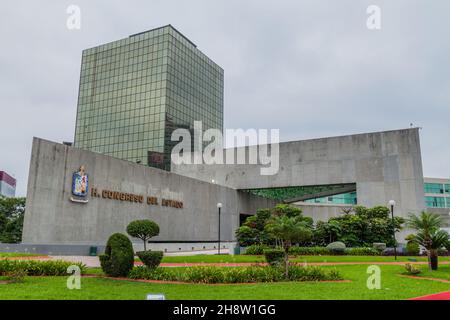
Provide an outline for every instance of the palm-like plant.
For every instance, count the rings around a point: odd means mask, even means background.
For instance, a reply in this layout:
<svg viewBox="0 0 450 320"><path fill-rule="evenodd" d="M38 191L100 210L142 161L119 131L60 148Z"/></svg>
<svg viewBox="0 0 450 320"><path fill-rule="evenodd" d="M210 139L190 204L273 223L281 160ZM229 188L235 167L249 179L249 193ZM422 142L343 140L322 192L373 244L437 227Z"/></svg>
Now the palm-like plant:
<svg viewBox="0 0 450 320"><path fill-rule="evenodd" d="M311 239L312 235L312 231L310 223L301 216L289 217L286 214L281 216L275 216L271 218L268 222L265 227L266 231L279 241L285 252L285 275L287 279L288 275L289 260L288 257L289 252L289 248L295 243L303 242Z"/></svg>
<svg viewBox="0 0 450 320"><path fill-rule="evenodd" d="M413 241L424 247L427 251L429 266L430 270L437 270L438 264L438 249L439 249L447 244L449 236L447 232L440 230L441 224L441 218L435 214L426 212L422 212L419 216L412 214L409 215L409 219L407 221L407 226L417 231L417 233L412 241Z"/></svg>

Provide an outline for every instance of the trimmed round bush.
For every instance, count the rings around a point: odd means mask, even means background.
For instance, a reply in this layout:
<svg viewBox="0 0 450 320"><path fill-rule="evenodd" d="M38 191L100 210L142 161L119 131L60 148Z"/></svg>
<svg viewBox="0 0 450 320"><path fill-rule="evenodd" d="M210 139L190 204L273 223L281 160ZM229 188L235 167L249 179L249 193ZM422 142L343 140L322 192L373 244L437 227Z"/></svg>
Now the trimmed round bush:
<svg viewBox="0 0 450 320"><path fill-rule="evenodd" d="M134 265L134 253L131 241L129 239L126 235L119 233L115 233L109 237L105 250L105 254L99 256L102 270L106 275L114 277L126 277Z"/></svg>
<svg viewBox="0 0 450 320"><path fill-rule="evenodd" d="M285 253L283 250L279 249L267 249L265 250L264 251L264 255L267 262L268 263L272 266L278 266L283 262Z"/></svg>
<svg viewBox="0 0 450 320"><path fill-rule="evenodd" d="M161 251L141 251L135 253L144 264L146 266L151 269L153 269L157 268L160 264L163 257L163 252Z"/></svg>
<svg viewBox="0 0 450 320"><path fill-rule="evenodd" d="M144 251L146 251L146 244L149 239L155 236L159 235L160 230L158 224L151 220L136 220L129 223L126 230L128 234L132 237L141 239L144 243Z"/></svg>
<svg viewBox="0 0 450 320"><path fill-rule="evenodd" d="M333 242L327 245L326 248L330 249L332 253L337 255L344 254L345 252L346 246L343 242L337 241L335 242Z"/></svg>

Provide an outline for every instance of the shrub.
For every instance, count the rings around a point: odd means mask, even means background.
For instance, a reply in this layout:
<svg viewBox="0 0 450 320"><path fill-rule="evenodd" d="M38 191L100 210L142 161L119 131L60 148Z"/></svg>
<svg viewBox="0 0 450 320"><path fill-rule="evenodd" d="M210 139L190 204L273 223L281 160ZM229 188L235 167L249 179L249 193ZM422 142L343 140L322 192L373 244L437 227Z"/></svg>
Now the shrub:
<svg viewBox="0 0 450 320"><path fill-rule="evenodd" d="M270 249L270 247L266 245L256 244L252 245L251 245L246 248L245 255L262 255L264 254L264 250Z"/></svg>
<svg viewBox="0 0 450 320"><path fill-rule="evenodd" d="M421 273L421 270L413 265L408 263L408 264L405 265L405 268L408 274L415 275Z"/></svg>
<svg viewBox="0 0 450 320"><path fill-rule="evenodd" d="M27 271L19 268L19 269L6 273L6 279L11 283L23 283L24 281L25 276L27 275Z"/></svg>
<svg viewBox="0 0 450 320"><path fill-rule="evenodd" d="M406 251L408 255L414 256L418 256L420 253L420 247L416 242L410 241L409 241L406 246Z"/></svg>
<svg viewBox="0 0 450 320"><path fill-rule="evenodd" d="M353 248L348 248L344 250L345 255L358 256L373 256L380 255L380 251L374 248L368 247L357 247Z"/></svg>
<svg viewBox="0 0 450 320"><path fill-rule="evenodd" d="M0 276L6 276L24 271L28 276L58 276L67 275L67 268L72 265L77 265L80 269L83 274L85 271L85 265L78 263L57 260L49 261L23 260L0 260Z"/></svg>
<svg viewBox="0 0 450 320"><path fill-rule="evenodd" d="M316 266L308 267L293 265L289 265L289 278L286 279L282 268L263 267L259 266L247 267L226 267L222 268L214 267L165 268L151 269L143 267L136 267L129 273L129 278L136 279L175 281L210 284L217 283L250 283L287 281L316 281L341 280L343 276L335 269L326 270Z"/></svg>
<svg viewBox="0 0 450 320"><path fill-rule="evenodd" d="M346 247L344 243L339 241L335 241L337 242L333 242L327 245L326 248L330 249L331 251L332 252L337 255L344 254L345 252Z"/></svg>
<svg viewBox="0 0 450 320"><path fill-rule="evenodd" d="M157 268L160 264L163 257L163 252L161 251L141 251L135 253L144 264L146 266L151 269L153 269Z"/></svg>
<svg viewBox="0 0 450 320"><path fill-rule="evenodd" d="M144 251L146 251L146 244L149 239L159 234L159 226L154 221L148 220L136 220L129 223L126 229L128 234L132 237L141 239L144 243Z"/></svg>
<svg viewBox="0 0 450 320"><path fill-rule="evenodd" d="M279 266L283 263L285 255L285 253L283 250L279 249L266 249L268 250L264 250L264 253L266 261L272 266Z"/></svg>
<svg viewBox="0 0 450 320"><path fill-rule="evenodd" d="M105 250L105 254L99 256L102 269L106 275L116 277L127 276L129 272L133 267L134 263L134 254L131 241L123 234L119 233L115 233L109 237Z"/></svg>

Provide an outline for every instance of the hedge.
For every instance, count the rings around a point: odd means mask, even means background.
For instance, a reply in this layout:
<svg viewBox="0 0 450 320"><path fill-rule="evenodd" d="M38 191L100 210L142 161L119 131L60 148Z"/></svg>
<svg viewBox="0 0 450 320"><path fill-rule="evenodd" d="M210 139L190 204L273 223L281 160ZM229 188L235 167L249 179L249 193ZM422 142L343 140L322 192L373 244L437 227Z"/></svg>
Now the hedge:
<svg viewBox="0 0 450 320"><path fill-rule="evenodd" d="M68 276L67 270L69 266L75 265L79 267L82 274L86 271L86 266L80 263L76 263L65 261L56 260L52 261L23 260L10 260L6 259L4 260L0 260L0 276L4 276L10 273L18 271L24 271L29 276Z"/></svg>
<svg viewBox="0 0 450 320"><path fill-rule="evenodd" d="M264 250L271 249L271 247L267 245L255 244L247 247L246 247L245 251L245 255L262 255L264 254Z"/></svg>
<svg viewBox="0 0 450 320"><path fill-rule="evenodd" d="M220 283L248 283L290 281L323 281L342 280L342 277L336 269L325 269L315 266L303 266L291 265L289 268L289 278L286 279L282 268L265 267L261 266L243 267L227 267L223 268L217 267L200 267L178 268L164 268L150 269L142 266L133 268L129 275L130 279L138 279L166 281L174 281L209 284Z"/></svg>

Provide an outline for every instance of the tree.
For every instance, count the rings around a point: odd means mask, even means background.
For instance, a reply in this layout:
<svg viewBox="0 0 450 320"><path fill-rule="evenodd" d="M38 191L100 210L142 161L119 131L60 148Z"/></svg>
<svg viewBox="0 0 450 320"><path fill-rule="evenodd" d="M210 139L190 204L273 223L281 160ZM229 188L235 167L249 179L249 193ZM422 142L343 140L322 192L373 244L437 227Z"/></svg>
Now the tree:
<svg viewBox="0 0 450 320"><path fill-rule="evenodd" d="M21 241L22 236L22 232L23 222L25 210L25 198L8 198L0 196L0 242L11 243L17 243Z"/></svg>
<svg viewBox="0 0 450 320"><path fill-rule="evenodd" d="M413 241L422 246L427 250L428 261L430 270L437 270L438 266L438 250L447 245L449 237L448 233L440 229L441 225L441 218L436 214L426 212L422 212L419 216L412 214L409 215L409 219L407 221L407 226L417 231L417 233L412 240Z"/></svg>
<svg viewBox="0 0 450 320"><path fill-rule="evenodd" d="M265 227L268 233L272 235L274 238L278 239L284 251L284 255L285 275L287 279L289 275L289 248L295 243L303 242L308 241L312 238L312 229L310 223L301 216L301 215L290 217L286 215L282 215L280 216L273 216L267 223Z"/></svg>
<svg viewBox="0 0 450 320"><path fill-rule="evenodd" d="M273 243L273 238L266 232L264 228L266 223L272 214L271 209L258 209L255 215L248 217L243 224L243 225L236 230L236 237L238 241L241 246L247 246L255 244L268 244Z"/></svg>
<svg viewBox="0 0 450 320"><path fill-rule="evenodd" d="M316 245L326 245L335 241L341 237L342 231L341 226L338 221L334 220L330 220L329 222L318 221L314 230L314 241Z"/></svg>
<svg viewBox="0 0 450 320"><path fill-rule="evenodd" d="M129 223L127 227L127 233L132 237L141 239L144 243L144 251L146 251L146 244L149 239L155 236L159 235L159 226L154 221L148 220L136 220Z"/></svg>

